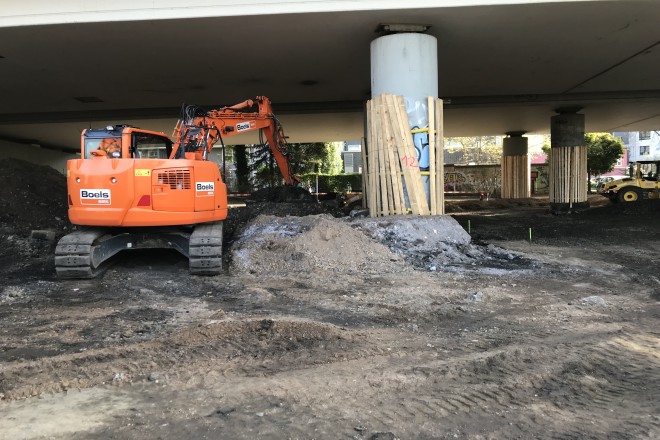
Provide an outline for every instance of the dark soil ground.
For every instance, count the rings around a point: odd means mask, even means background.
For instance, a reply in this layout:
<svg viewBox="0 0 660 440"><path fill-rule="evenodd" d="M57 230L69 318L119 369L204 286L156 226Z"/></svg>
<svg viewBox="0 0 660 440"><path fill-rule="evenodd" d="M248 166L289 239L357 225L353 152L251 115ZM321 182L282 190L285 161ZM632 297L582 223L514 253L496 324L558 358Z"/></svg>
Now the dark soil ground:
<svg viewBox="0 0 660 440"><path fill-rule="evenodd" d="M64 213L62 177L54 176L42 191L37 182L0 189L0 375L0 439L178 439L182 438L309 439L627 439L660 438L660 278L660 229L655 206L628 209L591 197L592 208L578 215L550 216L543 198L518 202L465 200L448 202L448 211L472 236L473 244L462 249L469 258L429 262L393 252L390 259L381 243L334 235L346 226L331 216L318 217L304 234L295 236L297 253L287 255L288 245L256 235L260 251L286 259L276 270L242 270L229 258L224 275L194 278L187 273L187 261L174 252L138 252L119 254L112 267L95 280L59 281L54 276L52 242L28 238L32 229L52 229L58 237L69 230ZM317 205L278 205L261 202L231 212L228 254L250 238L245 232L257 214L319 214L326 209ZM338 266L342 255L360 255L374 264ZM493 255L512 255L496 265L488 257ZM291 224L263 217L256 224ZM20 203L23 198L42 201L45 205ZM298 254L313 270L303 271Z"/></svg>

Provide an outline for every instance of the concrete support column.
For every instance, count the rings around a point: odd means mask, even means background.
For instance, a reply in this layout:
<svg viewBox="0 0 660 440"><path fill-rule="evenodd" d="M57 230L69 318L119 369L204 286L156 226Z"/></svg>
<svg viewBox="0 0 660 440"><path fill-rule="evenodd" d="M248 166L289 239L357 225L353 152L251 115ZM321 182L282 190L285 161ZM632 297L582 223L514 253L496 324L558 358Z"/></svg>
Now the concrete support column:
<svg viewBox="0 0 660 440"><path fill-rule="evenodd" d="M581 109L575 108L573 109L557 109L558 115L551 117L551 141L549 181L549 198L551 211L556 214L574 212L588 207L587 194L587 148L584 141L585 127L585 115L576 112Z"/></svg>
<svg viewBox="0 0 660 440"><path fill-rule="evenodd" d="M503 155L501 164L502 176L502 189L501 198L508 199L530 198L530 166L528 152L528 138L522 136L524 132L507 132L508 137L504 138L503 143Z"/></svg>
<svg viewBox="0 0 660 440"><path fill-rule="evenodd" d="M382 94L403 95L411 129L422 128L428 128L429 124L428 118L427 97L438 98L438 82L437 39L433 36L420 33L405 32L388 35L375 39L371 44L371 86L372 98ZM429 143L428 132L421 132L413 135L417 157L417 161L422 172L429 171ZM430 204L429 176L423 174L422 179L429 204Z"/></svg>

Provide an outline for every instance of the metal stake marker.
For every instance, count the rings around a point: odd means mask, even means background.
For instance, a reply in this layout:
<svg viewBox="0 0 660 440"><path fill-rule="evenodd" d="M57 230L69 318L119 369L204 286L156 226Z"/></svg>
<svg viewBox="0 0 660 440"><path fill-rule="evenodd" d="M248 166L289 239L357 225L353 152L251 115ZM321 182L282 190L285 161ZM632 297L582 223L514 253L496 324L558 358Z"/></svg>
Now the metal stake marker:
<svg viewBox="0 0 660 440"><path fill-rule="evenodd" d="M530 226L529 231L529 241L531 245L532 242L532 229Z"/></svg>
<svg viewBox="0 0 660 440"><path fill-rule="evenodd" d="M468 234L472 233L471 232L471 222L468 218Z"/></svg>

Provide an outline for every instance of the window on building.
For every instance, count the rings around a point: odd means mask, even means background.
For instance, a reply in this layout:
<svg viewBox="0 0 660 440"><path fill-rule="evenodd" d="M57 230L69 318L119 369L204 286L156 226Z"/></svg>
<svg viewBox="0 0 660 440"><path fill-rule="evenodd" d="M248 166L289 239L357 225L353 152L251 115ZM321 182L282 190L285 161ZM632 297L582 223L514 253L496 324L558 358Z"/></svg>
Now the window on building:
<svg viewBox="0 0 660 440"><path fill-rule="evenodd" d="M345 172L350 173L354 171L354 158L352 153L347 153L349 154L344 154L344 166Z"/></svg>
<svg viewBox="0 0 660 440"><path fill-rule="evenodd" d="M647 146L640 146L640 156L643 156L650 155L650 148L647 144Z"/></svg>
<svg viewBox="0 0 660 440"><path fill-rule="evenodd" d="M639 133L639 140L649 140L651 137L651 132L649 131L642 131L640 132Z"/></svg>

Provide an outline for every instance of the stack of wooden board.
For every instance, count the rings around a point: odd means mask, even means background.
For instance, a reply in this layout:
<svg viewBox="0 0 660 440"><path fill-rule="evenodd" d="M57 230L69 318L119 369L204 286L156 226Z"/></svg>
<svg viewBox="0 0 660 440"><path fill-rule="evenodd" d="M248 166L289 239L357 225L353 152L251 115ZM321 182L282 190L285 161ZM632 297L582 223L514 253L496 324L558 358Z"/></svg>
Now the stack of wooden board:
<svg viewBox="0 0 660 440"><path fill-rule="evenodd" d="M382 94L367 102L367 128L366 149L363 142L363 179L366 198L366 205L372 217L412 213L416 215L435 215L444 214L444 144L443 137L442 100L427 97L427 107L429 114L429 171L421 172L406 111L403 96ZM426 193L422 180L422 175L429 176L429 194Z"/></svg>

